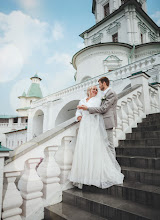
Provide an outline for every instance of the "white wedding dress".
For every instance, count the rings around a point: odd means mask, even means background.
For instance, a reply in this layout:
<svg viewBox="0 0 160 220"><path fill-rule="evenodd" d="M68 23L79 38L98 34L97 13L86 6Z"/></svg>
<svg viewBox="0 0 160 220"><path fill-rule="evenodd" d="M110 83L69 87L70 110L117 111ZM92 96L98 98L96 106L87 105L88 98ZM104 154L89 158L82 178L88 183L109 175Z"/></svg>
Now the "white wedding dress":
<svg viewBox="0 0 160 220"><path fill-rule="evenodd" d="M77 109L76 118L81 115L82 115L76 143L74 153L71 171L68 178L73 184L81 188L83 184L96 186L100 188L107 188L113 185L118 184L123 184L124 175L121 173L121 169L117 161L110 150L108 146L107 134L105 128L103 117L101 114L91 114L90 115L88 111L78 110ZM97 97L92 97L87 103L86 98L80 101L79 105L85 105L89 107L96 107L100 106L101 99Z"/></svg>

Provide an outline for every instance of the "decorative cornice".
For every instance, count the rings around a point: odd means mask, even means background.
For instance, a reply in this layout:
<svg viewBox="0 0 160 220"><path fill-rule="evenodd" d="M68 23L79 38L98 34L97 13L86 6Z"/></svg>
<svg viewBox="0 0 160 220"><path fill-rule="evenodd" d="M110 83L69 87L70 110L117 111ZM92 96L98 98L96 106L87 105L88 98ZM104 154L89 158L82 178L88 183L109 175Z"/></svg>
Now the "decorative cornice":
<svg viewBox="0 0 160 220"><path fill-rule="evenodd" d="M142 33L146 33L147 31L147 26L144 24L146 23L144 23L140 21L139 23L138 21L138 25Z"/></svg>
<svg viewBox="0 0 160 220"><path fill-rule="evenodd" d="M117 32L119 31L117 30L121 27L121 23L119 22L114 22L110 24L107 30L106 30L108 34L113 34Z"/></svg>
<svg viewBox="0 0 160 220"><path fill-rule="evenodd" d="M92 39L92 43L96 43L94 44L98 43L101 43L101 40L103 36L103 33L98 33L94 34L94 35Z"/></svg>
<svg viewBox="0 0 160 220"><path fill-rule="evenodd" d="M158 36L153 32L152 31L148 32L148 35L151 41L157 41L158 40Z"/></svg>

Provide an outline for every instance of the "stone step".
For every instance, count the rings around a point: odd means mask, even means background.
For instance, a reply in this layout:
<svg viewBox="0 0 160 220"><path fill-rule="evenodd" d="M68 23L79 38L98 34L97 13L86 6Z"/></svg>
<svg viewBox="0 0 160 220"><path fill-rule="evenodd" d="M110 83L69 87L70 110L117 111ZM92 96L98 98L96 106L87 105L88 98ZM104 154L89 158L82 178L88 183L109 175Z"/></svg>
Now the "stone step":
<svg viewBox="0 0 160 220"><path fill-rule="evenodd" d="M119 155L130 156L128 155L133 156L137 156L152 157L160 157L160 146L145 146L147 147L141 146L137 146L135 147L117 147L116 150L116 154Z"/></svg>
<svg viewBox="0 0 160 220"><path fill-rule="evenodd" d="M136 133L134 130L134 132L126 134L126 139L137 139L135 140L139 139L143 139L147 138L147 139L151 138L152 140L152 138L156 139L160 139L160 131L142 131L144 132L140 131L136 131Z"/></svg>
<svg viewBox="0 0 160 220"><path fill-rule="evenodd" d="M123 173L125 177L125 181L129 181L138 182L148 185L160 186L160 171L158 170L146 169L131 167L127 167L123 166L122 169L122 173Z"/></svg>
<svg viewBox="0 0 160 220"><path fill-rule="evenodd" d="M120 185L115 185L106 189L101 189L94 186L83 185L83 187L82 191L86 191L94 193L98 193L105 194L120 198L128 200L145 205L153 208L157 208L157 210L160 206L160 187L151 185L147 185L137 182L125 182L124 180L124 183Z"/></svg>
<svg viewBox="0 0 160 220"><path fill-rule="evenodd" d="M155 124L148 126L143 126L143 122L141 125L141 126L134 128L132 128L133 133L134 132L139 131L143 131L141 132L146 131L160 131L160 125L153 125Z"/></svg>
<svg viewBox="0 0 160 220"><path fill-rule="evenodd" d="M105 218L113 220L150 220L148 219L156 220L160 220L160 213L157 209L149 208L149 207L126 200L121 199L123 198L118 198L108 195L99 193L85 192L81 190L75 189L69 189L71 190L64 191L63 194L63 202L80 208L91 213L99 216Z"/></svg>
<svg viewBox="0 0 160 220"><path fill-rule="evenodd" d="M96 215L92 214L89 212L83 210L75 206L73 206L69 204L62 202L51 206L45 207L44 212L44 220L107 220L105 217L105 219Z"/></svg>
<svg viewBox="0 0 160 220"><path fill-rule="evenodd" d="M138 156L130 156L118 155L116 156L117 158L118 163L119 161L120 166L133 167L139 168L150 169L160 170L160 157L158 158L154 158Z"/></svg>
<svg viewBox="0 0 160 220"><path fill-rule="evenodd" d="M119 140L119 147L125 146L127 147L136 146L134 147L139 146L160 146L160 139L154 138L156 139L152 138L147 138L143 139L133 140L127 139L123 140Z"/></svg>
<svg viewBox="0 0 160 220"><path fill-rule="evenodd" d="M146 126L157 125L159 126L160 124L160 120L158 119L159 120L156 119L154 120L149 120L143 121L140 123L138 123L138 127L142 127Z"/></svg>
<svg viewBox="0 0 160 220"><path fill-rule="evenodd" d="M150 120L160 119L160 113L153 113L155 114L151 114L147 115L145 119L143 120L147 119L145 120L149 120L152 119Z"/></svg>

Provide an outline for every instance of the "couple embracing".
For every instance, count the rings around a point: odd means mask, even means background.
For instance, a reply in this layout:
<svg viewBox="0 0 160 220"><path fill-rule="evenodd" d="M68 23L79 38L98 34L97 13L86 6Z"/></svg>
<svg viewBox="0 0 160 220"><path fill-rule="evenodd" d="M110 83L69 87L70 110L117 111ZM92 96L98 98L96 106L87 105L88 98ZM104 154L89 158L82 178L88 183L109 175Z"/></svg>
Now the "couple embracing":
<svg viewBox="0 0 160 220"><path fill-rule="evenodd" d="M103 77L98 80L100 89L103 93L102 99L98 93L98 89L95 85L87 89L87 97L81 100L78 107L76 114L76 120L80 122L79 130L75 147L72 166L71 171L68 178L76 187L82 188L83 184L88 185L92 185L96 186L100 188L107 188L113 185L123 183L124 176L121 172L121 169L116 159L115 154L115 149L113 145L113 127L115 127L117 122L116 110L117 100L117 96L113 90L109 86L109 80L107 77Z"/></svg>

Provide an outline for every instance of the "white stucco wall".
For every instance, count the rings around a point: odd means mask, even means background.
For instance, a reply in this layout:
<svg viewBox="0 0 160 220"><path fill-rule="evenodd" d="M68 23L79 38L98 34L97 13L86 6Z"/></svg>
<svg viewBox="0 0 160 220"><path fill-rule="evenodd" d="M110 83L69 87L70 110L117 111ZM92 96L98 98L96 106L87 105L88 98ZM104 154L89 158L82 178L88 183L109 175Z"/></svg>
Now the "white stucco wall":
<svg viewBox="0 0 160 220"><path fill-rule="evenodd" d="M76 58L75 63L77 67L77 77L76 81L77 83L81 82L83 78L87 76L94 77L98 75L104 74L105 71L103 62L107 57L111 55L116 55L121 61L122 59L122 66L127 65L128 63L128 57L130 53L130 48L132 48L133 47L128 48L124 46L114 45L113 43L112 45L106 44L102 45L99 45L91 47L84 51L80 53L79 54Z"/></svg>
<svg viewBox="0 0 160 220"><path fill-rule="evenodd" d="M13 150L17 147L23 144L27 141L27 129L23 130L17 131L9 133L8 133L4 136L6 136L6 147L12 150Z"/></svg>

